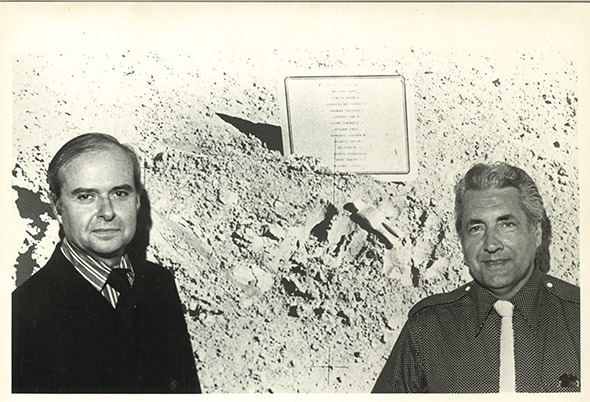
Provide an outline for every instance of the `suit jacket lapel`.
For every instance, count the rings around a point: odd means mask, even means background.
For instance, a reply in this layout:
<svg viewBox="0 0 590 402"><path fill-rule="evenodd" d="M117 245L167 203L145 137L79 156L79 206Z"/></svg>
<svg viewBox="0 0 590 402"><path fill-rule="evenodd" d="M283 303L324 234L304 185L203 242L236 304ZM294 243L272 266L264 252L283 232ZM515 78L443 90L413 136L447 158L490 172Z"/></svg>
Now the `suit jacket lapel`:
<svg viewBox="0 0 590 402"><path fill-rule="evenodd" d="M152 347L147 340L151 338L151 332L153 328L146 327L146 323L150 322L149 317L150 312L145 310L142 300L146 300L151 295L145 294L146 280L145 273L141 262L134 259L132 262L133 268L135 272L135 276L133 288L134 296L138 302L137 305L136 315L137 321L136 320L138 336L137 340L138 342L136 346L138 351L137 380L139 390L148 378L150 363L143 360L150 354L146 354L146 349Z"/></svg>

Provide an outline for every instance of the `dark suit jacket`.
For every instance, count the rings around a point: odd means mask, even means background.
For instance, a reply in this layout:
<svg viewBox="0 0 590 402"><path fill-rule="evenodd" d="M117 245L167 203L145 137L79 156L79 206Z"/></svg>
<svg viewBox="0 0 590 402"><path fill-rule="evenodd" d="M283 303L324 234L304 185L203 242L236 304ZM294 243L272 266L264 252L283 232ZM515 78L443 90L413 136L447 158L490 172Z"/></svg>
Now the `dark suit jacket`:
<svg viewBox="0 0 590 402"><path fill-rule="evenodd" d="M64 256L59 244L46 266L15 290L12 299L12 392L53 392L148 393L201 392L190 341L179 298L172 274L160 266L149 262L131 260L136 274L133 287L136 297L136 332L130 335L119 322L116 312L106 299L81 276Z"/></svg>

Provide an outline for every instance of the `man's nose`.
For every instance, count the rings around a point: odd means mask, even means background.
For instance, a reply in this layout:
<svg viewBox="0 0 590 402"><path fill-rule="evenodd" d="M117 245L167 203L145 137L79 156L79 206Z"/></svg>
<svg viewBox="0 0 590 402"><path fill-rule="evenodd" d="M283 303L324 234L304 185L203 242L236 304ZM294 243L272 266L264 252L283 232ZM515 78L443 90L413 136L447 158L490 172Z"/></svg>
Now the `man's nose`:
<svg viewBox="0 0 590 402"><path fill-rule="evenodd" d="M111 199L107 196L108 197L101 197L100 202L98 214L98 216L108 221L113 219L115 215L115 212L113 208Z"/></svg>
<svg viewBox="0 0 590 402"><path fill-rule="evenodd" d="M489 253L494 253L499 250L503 249L503 244L501 240L500 236L498 236L497 229L493 228L487 230L485 235L484 242L484 250Z"/></svg>

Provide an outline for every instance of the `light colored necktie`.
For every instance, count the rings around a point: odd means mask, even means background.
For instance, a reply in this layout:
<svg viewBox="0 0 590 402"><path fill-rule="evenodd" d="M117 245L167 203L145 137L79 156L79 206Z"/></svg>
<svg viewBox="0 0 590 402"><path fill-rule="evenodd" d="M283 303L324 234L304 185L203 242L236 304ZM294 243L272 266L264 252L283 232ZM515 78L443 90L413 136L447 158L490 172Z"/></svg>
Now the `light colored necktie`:
<svg viewBox="0 0 590 402"><path fill-rule="evenodd" d="M499 392L515 392L515 373L514 350L514 338L512 322L513 311L514 307L513 304L505 300L499 300L493 305L498 314L502 317L501 322L500 358L500 369Z"/></svg>

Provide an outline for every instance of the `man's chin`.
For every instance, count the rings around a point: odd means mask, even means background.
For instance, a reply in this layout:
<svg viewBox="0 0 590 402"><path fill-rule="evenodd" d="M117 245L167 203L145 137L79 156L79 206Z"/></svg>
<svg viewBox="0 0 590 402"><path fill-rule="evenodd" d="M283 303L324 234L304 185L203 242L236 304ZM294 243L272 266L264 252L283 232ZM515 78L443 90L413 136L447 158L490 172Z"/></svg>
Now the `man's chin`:
<svg viewBox="0 0 590 402"><path fill-rule="evenodd" d="M115 244L110 244L105 245L103 244L93 245L89 252L96 257L102 259L107 259L120 258L125 252L126 244L120 243Z"/></svg>
<svg viewBox="0 0 590 402"><path fill-rule="evenodd" d="M479 284L487 289L491 292L495 294L501 294L505 292L510 288L513 281L511 277L503 275L499 273L495 275L483 275L485 276L478 275L478 277L472 275Z"/></svg>

